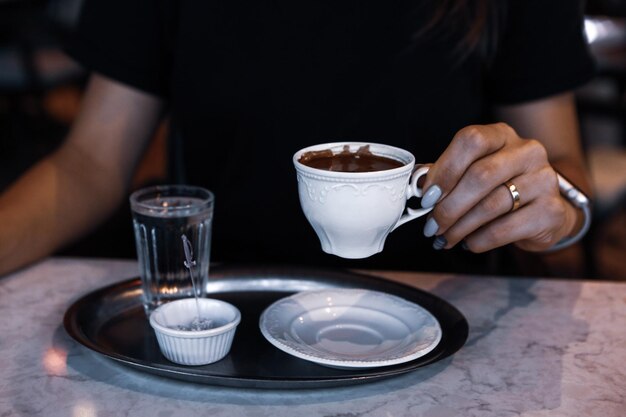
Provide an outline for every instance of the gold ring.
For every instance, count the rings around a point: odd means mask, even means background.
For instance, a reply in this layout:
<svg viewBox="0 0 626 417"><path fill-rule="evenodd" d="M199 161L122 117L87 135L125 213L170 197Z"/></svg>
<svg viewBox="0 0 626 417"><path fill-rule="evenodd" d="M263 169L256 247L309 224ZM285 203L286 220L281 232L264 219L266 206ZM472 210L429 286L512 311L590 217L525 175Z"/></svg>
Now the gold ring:
<svg viewBox="0 0 626 417"><path fill-rule="evenodd" d="M513 204L511 209L510 212L512 212L516 210L520 207L521 202L520 195L517 188L511 181L508 181L504 183L511 195Z"/></svg>

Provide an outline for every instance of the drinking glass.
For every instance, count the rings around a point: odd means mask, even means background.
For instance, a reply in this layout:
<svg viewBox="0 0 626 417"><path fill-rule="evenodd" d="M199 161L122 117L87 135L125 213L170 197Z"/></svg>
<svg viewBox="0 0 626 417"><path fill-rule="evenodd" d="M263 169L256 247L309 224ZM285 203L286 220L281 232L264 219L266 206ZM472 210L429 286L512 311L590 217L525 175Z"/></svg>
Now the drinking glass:
<svg viewBox="0 0 626 417"><path fill-rule="evenodd" d="M186 266L182 236L185 235L191 243L194 253L195 264L191 266L194 278L198 283L196 290L199 297L205 296L209 272L211 235L214 201L213 192L200 187L184 185L160 185L141 189L131 194L130 199L138 261L143 293L143 304L147 316L162 303L176 299L194 297L194 292L189 270Z"/></svg>

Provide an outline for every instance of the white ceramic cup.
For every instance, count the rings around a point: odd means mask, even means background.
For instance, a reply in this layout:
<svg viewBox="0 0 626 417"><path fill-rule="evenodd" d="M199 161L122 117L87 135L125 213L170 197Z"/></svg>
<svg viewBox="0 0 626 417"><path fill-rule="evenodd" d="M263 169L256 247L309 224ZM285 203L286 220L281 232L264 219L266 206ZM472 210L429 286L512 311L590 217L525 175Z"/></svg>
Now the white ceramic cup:
<svg viewBox="0 0 626 417"><path fill-rule="evenodd" d="M413 209L407 206L407 199L414 197L422 197L423 191L417 184L419 178L426 174L429 168L425 166L415 169L415 158L409 151L383 144L359 142L337 142L316 145L302 149L294 154L293 161L296 169L300 202L305 215L319 237L323 251L345 258L355 259L368 257L383 250L385 240L389 233L404 223L422 216L429 212L432 208ZM302 164L299 160L304 153L311 151L332 150L334 154L343 151L346 144L351 152L355 152L361 147L368 145L373 154L397 160L405 164L400 167L383 171L367 172L343 172L318 169Z"/></svg>

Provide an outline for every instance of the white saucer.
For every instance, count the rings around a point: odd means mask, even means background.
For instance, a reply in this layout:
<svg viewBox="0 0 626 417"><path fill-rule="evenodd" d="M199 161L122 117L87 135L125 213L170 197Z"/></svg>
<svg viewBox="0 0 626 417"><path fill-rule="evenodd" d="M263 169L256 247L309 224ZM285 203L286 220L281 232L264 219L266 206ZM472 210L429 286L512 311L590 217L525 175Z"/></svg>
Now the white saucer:
<svg viewBox="0 0 626 417"><path fill-rule="evenodd" d="M278 348L296 357L332 367L345 368L368 368L393 365L410 361L425 355L436 347L442 336L442 330L436 318L422 307L396 296L380 292L361 289L325 289L301 292L279 300L268 307L261 315L259 324L262 333L268 341Z"/></svg>

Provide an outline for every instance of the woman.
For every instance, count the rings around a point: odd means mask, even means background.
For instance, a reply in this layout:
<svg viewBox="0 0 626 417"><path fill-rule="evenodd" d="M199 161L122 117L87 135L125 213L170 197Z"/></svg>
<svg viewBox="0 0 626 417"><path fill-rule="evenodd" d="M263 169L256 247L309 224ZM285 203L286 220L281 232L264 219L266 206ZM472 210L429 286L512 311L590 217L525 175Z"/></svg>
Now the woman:
<svg viewBox="0 0 626 417"><path fill-rule="evenodd" d="M186 175L184 181L211 189L216 195L213 260L231 262L266 262L492 273L492 249L511 244L525 251L541 252L578 233L583 223L583 214L559 193L556 170L586 192L589 187L578 136L572 90L592 77L592 66L583 37L581 4L571 0L512 0L499 2L483 0L380 2L281 1L269 3L250 1L86 1L71 54L93 71L78 120L61 148L28 172L1 197L0 272L6 272L51 252L84 234L108 216L127 195L130 177L159 120L167 114L182 148ZM423 237L415 225L401 228L388 237L384 252L362 262L346 262L322 253L314 233L300 212L290 155L304 146L338 139L383 142L410 150L421 163L433 163L424 186L427 192L422 204L436 206L424 225Z"/></svg>

